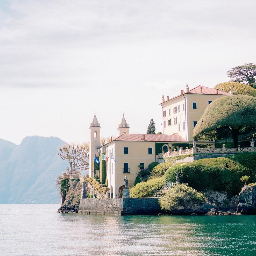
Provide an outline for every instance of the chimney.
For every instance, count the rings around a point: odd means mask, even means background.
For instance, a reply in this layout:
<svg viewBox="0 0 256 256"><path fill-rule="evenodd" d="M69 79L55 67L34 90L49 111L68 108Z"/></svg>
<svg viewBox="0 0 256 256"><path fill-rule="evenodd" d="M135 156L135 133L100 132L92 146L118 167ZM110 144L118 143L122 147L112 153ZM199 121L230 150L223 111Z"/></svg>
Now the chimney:
<svg viewBox="0 0 256 256"><path fill-rule="evenodd" d="M201 88L201 93L203 93L203 87L201 85L200 90Z"/></svg>
<svg viewBox="0 0 256 256"><path fill-rule="evenodd" d="M167 101L169 101L169 96L167 96Z"/></svg>
<svg viewBox="0 0 256 256"><path fill-rule="evenodd" d="M184 93L184 90L181 90L181 95L185 94Z"/></svg>
<svg viewBox="0 0 256 256"><path fill-rule="evenodd" d="M145 140L145 134L142 135L142 140L146 141Z"/></svg>
<svg viewBox="0 0 256 256"><path fill-rule="evenodd" d="M189 93L189 87L187 83L186 88L186 93Z"/></svg>
<svg viewBox="0 0 256 256"><path fill-rule="evenodd" d="M162 103L164 103L165 102L164 95L162 97Z"/></svg>
<svg viewBox="0 0 256 256"><path fill-rule="evenodd" d="M218 94L219 89L216 89L216 94Z"/></svg>

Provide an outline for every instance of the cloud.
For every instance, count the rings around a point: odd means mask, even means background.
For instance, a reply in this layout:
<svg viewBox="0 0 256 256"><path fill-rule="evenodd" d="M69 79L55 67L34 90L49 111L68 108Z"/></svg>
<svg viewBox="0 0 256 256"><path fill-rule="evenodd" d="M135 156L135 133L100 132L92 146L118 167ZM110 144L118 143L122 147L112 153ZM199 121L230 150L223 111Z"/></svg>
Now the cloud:
<svg viewBox="0 0 256 256"><path fill-rule="evenodd" d="M0 87L56 87L92 85L98 85L103 81L112 80L112 84L118 84L122 81L133 81L146 82L154 78L151 71L155 69L155 76L164 76L160 79L168 80L172 77L172 69L176 71L173 78L177 80L180 75L178 70L186 66L186 72L189 73L188 66L198 61L205 62L206 56L214 62L214 56L215 52L222 54L224 44L233 44L233 47L239 48L244 38L252 39L251 44L255 41L255 36L251 32L255 25L254 6L254 1L247 1L245 5L240 1L190 1L186 0L180 1L164 0L160 3L154 0L134 1L102 1L77 0L73 1L61 0L47 0L43 1L35 0L13 0L1 6L0 19L0 62L1 66L0 75ZM170 75L166 76L168 66ZM240 13L246 13L246 17Z"/></svg>

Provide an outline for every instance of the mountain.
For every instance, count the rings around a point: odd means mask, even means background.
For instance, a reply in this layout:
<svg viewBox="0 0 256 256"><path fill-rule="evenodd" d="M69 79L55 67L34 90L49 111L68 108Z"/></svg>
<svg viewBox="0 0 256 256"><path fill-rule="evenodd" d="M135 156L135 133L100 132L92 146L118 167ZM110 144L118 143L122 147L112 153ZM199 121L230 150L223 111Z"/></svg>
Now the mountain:
<svg viewBox="0 0 256 256"><path fill-rule="evenodd" d="M45 137L33 136L24 138L20 145L17 145L8 141L0 139L0 203L59 203L59 194L55 179L64 172L68 166L67 162L62 160L57 154L59 145L60 146L67 144L67 143L56 137Z"/></svg>

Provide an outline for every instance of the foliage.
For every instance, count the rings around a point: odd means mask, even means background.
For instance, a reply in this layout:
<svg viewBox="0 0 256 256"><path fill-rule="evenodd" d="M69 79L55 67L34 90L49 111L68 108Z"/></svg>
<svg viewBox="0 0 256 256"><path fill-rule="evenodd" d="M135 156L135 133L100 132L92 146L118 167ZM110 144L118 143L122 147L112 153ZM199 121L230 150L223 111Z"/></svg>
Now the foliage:
<svg viewBox="0 0 256 256"><path fill-rule="evenodd" d="M163 162L165 163L161 163L155 166L152 170L150 176L153 177L160 177L164 175L168 169L174 165L174 163L170 162Z"/></svg>
<svg viewBox="0 0 256 256"><path fill-rule="evenodd" d="M60 190L61 192L65 190L67 193L69 191L69 187L70 187L69 183L69 179L62 179L60 182Z"/></svg>
<svg viewBox="0 0 256 256"><path fill-rule="evenodd" d="M252 177L254 173L255 170L256 172L256 152L247 152L243 153L235 154L229 157L232 160L239 163L240 164L249 169L250 173L251 178Z"/></svg>
<svg viewBox="0 0 256 256"><path fill-rule="evenodd" d="M250 178L250 176L245 175L241 177L240 180L245 183L245 186Z"/></svg>
<svg viewBox="0 0 256 256"><path fill-rule="evenodd" d="M135 185L140 182L145 181L147 181L151 174L152 169L160 163L156 162L153 162L145 169L140 169L140 170L135 180L134 185Z"/></svg>
<svg viewBox="0 0 256 256"><path fill-rule="evenodd" d="M155 123L153 119L151 119L147 129L147 134L155 134Z"/></svg>
<svg viewBox="0 0 256 256"><path fill-rule="evenodd" d="M100 179L102 184L105 184L106 180L107 173L106 172L106 161L104 160L102 160L101 165Z"/></svg>
<svg viewBox="0 0 256 256"><path fill-rule="evenodd" d="M86 145L65 145L61 147L59 147L59 150L58 155L64 160L68 160L70 167L67 171L68 174L77 173L75 172L86 170L89 168L89 156L88 149Z"/></svg>
<svg viewBox="0 0 256 256"><path fill-rule="evenodd" d="M229 78L230 76L231 80L232 81L241 83L245 83L251 86L252 87L256 88L255 77L256 79L256 65L252 63L246 63L246 64L239 66L233 68L227 72Z"/></svg>
<svg viewBox="0 0 256 256"><path fill-rule="evenodd" d="M229 93L232 88L233 94L238 94L251 96L256 97L256 89L255 89L250 86L246 84L235 82L224 82L226 83L221 83L216 85L214 88Z"/></svg>
<svg viewBox="0 0 256 256"><path fill-rule="evenodd" d="M154 168L155 167L160 164L157 162L153 162L149 164L148 168L151 172Z"/></svg>
<svg viewBox="0 0 256 256"><path fill-rule="evenodd" d="M91 177L87 177L85 180L89 182L92 185L90 186L94 186L94 189L98 191L99 193L106 194L109 189L108 187L105 187L101 184L95 179Z"/></svg>
<svg viewBox="0 0 256 256"><path fill-rule="evenodd" d="M200 205L205 204L206 200L203 194L188 186L184 184L178 184L168 190L166 194L159 198L159 202L162 210L171 211L179 210L182 208L192 208L196 205Z"/></svg>
<svg viewBox="0 0 256 256"><path fill-rule="evenodd" d="M204 136L211 136L217 138L226 138L232 136L233 141L236 148L238 145L238 139L239 135L244 134L248 134L256 132L256 97L238 95L236 96L225 96L217 99L208 106L194 129L194 138L197 139Z"/></svg>
<svg viewBox="0 0 256 256"><path fill-rule="evenodd" d="M159 177L161 178L156 178L148 180L147 182L143 182L139 183L135 186L130 189L130 197L134 198L147 197L152 197L156 191L162 189L165 184L165 178L163 177Z"/></svg>
<svg viewBox="0 0 256 256"><path fill-rule="evenodd" d="M189 163L178 164L174 166L167 171L165 176L167 181L175 182L176 180L177 173L179 173L180 182L185 183L199 191L205 191L210 190L217 191L221 192L226 191L229 197L236 195L240 192L242 185L241 187L240 176L246 175L250 173L249 169L245 167L238 163L226 158L220 157L222 158L208 158L199 160Z"/></svg>

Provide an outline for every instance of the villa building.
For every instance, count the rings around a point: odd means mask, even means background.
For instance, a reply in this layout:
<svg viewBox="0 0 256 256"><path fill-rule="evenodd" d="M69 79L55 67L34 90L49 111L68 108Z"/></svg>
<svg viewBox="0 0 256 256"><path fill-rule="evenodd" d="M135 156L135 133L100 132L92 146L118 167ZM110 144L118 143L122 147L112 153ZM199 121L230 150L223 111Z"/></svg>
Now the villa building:
<svg viewBox="0 0 256 256"><path fill-rule="evenodd" d="M123 116L121 122L118 126L119 136L104 145L101 145L100 138L100 125L95 114L90 127L90 163L89 172L91 177L99 177L101 183L106 183L110 190L110 196L114 198L121 196L124 185L125 176L128 179L129 187L133 186L138 173L142 169L147 168L150 163L163 161L162 157L163 153L168 151L172 148L173 144L183 144L193 141L193 129L209 104L216 99L225 95L231 95L222 91L202 86L190 90L186 85L186 91L181 90L181 94L170 99L167 95L166 101L163 96L162 103L161 102L163 119L163 134L129 134L130 127ZM98 163L100 168L97 169Z"/></svg>
<svg viewBox="0 0 256 256"><path fill-rule="evenodd" d="M167 135L177 134L186 141L191 142L193 141L193 130L196 125L198 120L200 119L206 108L211 102L218 98L227 95L231 94L224 92L217 89L210 88L203 86L198 86L190 90L187 84L185 91L181 89L181 93L175 97L169 99L168 95L166 100L163 95L161 106L162 106L162 116L163 134L169 134Z"/></svg>
<svg viewBox="0 0 256 256"><path fill-rule="evenodd" d="M140 170L146 168L152 162L162 161L162 152L166 152L170 146L172 142L182 142L185 140L178 135L150 134L129 134L129 127L123 115L121 123L118 127L119 132L119 136L101 147L100 142L100 125L95 115L92 124L91 122L90 131L90 172L91 176L95 175L94 170L94 158L99 159L100 165L100 173L99 175L103 183L107 180L107 184L110 189L110 193L113 198L119 197L121 195L124 184L124 178L127 177L129 186L133 186L137 175Z"/></svg>

